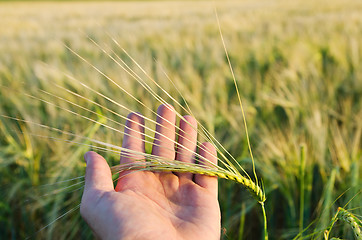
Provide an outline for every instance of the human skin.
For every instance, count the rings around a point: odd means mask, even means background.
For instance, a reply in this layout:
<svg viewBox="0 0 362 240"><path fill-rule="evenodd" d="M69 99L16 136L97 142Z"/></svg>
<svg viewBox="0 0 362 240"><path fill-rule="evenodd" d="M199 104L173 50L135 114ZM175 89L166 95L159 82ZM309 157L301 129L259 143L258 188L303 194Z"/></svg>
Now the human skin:
<svg viewBox="0 0 362 240"><path fill-rule="evenodd" d="M114 187L109 166L103 157L94 152L85 153L86 169L85 186L80 209L81 215L91 228L96 236L101 239L194 239L201 240L220 239L220 211L217 196L217 178L208 176L188 173L156 172L147 171L127 172L121 172L115 189ZM176 133L175 127L176 115L171 105L161 105L158 109L158 113L155 138L152 154L168 159L174 159L186 162L194 162L194 153L197 149L197 134L195 130L197 126L196 120L190 116L184 116L187 122L180 120L179 136L177 140L180 146L175 147ZM145 152L144 145L144 118L138 113L132 113L128 115L122 147L139 152ZM216 163L216 149L209 143L203 143L199 148L198 153L210 161ZM135 159L142 160L141 155L129 155L125 156L121 155L120 163L129 163Z"/></svg>

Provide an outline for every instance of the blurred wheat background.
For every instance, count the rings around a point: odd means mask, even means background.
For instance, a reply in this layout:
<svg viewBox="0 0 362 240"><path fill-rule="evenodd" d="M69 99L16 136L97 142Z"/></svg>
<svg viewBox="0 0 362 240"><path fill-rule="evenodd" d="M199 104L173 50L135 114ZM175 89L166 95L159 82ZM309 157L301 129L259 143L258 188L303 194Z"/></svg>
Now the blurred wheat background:
<svg viewBox="0 0 362 240"><path fill-rule="evenodd" d="M124 121L88 101L75 96L59 87L63 87L124 115L128 113L63 74L67 73L131 109L152 117L151 112L138 104L64 46L69 46L154 111L158 105L157 101L98 48L88 37L135 67L118 46L112 41L112 37L163 87L183 105L183 99L165 75L164 70L188 102L196 117L233 155L247 171L251 173L251 163L236 94L220 38L214 8L218 11L222 30L244 103L252 147L255 156L257 172L263 181L267 198L266 205L270 239L321 239L338 207L350 203L345 207L360 218L362 213L361 180L362 93L362 1L350 0L313 1L205 1L115 2L0 2L0 114L39 123L83 136L121 145L122 135L66 111L56 105L93 118L97 121L111 123L99 116L107 116L120 122ZM86 145L70 144L70 141L90 144L83 139L0 116L0 239L92 239L92 234L76 209L82 193L81 185L70 186L81 181L62 182L84 175L83 154L90 148ZM219 199L222 212L223 239L261 239L263 225L261 212L251 195L239 185L220 179ZM339 222L330 235L353 240L352 229ZM41 91L47 91L99 113L98 117ZM102 153L112 165L118 162L117 154ZM26 94L41 97L44 101L30 97ZM38 231L51 222L48 228ZM65 213L64 217L52 222ZM159 91L165 99L170 99Z"/></svg>

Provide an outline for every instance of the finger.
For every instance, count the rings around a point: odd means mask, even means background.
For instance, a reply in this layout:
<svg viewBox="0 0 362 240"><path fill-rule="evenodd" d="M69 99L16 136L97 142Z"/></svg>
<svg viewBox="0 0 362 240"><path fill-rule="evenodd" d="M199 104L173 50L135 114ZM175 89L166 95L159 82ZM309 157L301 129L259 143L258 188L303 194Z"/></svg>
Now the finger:
<svg viewBox="0 0 362 240"><path fill-rule="evenodd" d="M201 144L199 148L199 154L206 159L212 163L205 162L207 161L200 160L200 164L202 165L206 165L210 166L212 165L211 163L217 164L217 153L215 147L210 143L206 142L206 143ZM196 174L195 177L195 182L199 185L205 188L217 196L218 187L217 178L218 177L204 176L206 175Z"/></svg>
<svg viewBox="0 0 362 240"><path fill-rule="evenodd" d="M83 218L90 224L94 224L94 220L96 219L95 215L97 211L96 208L94 208L105 193L109 192L114 191L112 177L111 172L109 166L104 158L96 153L89 150L84 156L87 166L86 165L85 183L84 190L81 202L80 211Z"/></svg>
<svg viewBox="0 0 362 240"><path fill-rule="evenodd" d="M87 166L86 165L85 183L85 187L84 194L86 194L93 190L109 191L113 191L114 189L111 172L108 164L104 158L95 152L89 151L84 156Z"/></svg>
<svg viewBox="0 0 362 240"><path fill-rule="evenodd" d="M130 150L131 151L122 151L121 155L120 164L130 163L136 161L144 160L144 156L142 155L145 151L144 134L144 118L138 113L130 113L127 117L127 119L124 132L125 132L122 145L123 148ZM136 154L140 152L141 154Z"/></svg>
<svg viewBox="0 0 362 240"><path fill-rule="evenodd" d="M127 116L127 120L125 125L124 136L122 146L125 149L121 151L120 163L123 164L131 163L137 161L144 161L145 145L144 126L144 119L140 113L133 112ZM122 190L132 186L137 185L137 177L140 176L139 172L121 171L119 175L118 181L115 190L118 192Z"/></svg>
<svg viewBox="0 0 362 240"><path fill-rule="evenodd" d="M178 138L178 143L176 153L176 160L185 162L190 163L194 163L195 161L195 153L197 145L197 123L195 119L191 116L185 116L183 117L185 118L180 120L180 128ZM178 176L187 179L192 179L193 174L189 173L179 173Z"/></svg>
<svg viewBox="0 0 362 240"><path fill-rule="evenodd" d="M175 127L176 115L174 109L171 105L161 104L157 111L157 122L154 143L152 150L152 154L168 160L172 160L175 159Z"/></svg>

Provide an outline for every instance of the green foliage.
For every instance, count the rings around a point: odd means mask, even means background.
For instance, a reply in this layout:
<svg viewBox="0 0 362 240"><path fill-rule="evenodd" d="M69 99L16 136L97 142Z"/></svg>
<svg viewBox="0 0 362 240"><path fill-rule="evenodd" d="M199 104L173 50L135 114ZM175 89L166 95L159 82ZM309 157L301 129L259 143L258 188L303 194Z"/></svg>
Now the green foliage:
<svg viewBox="0 0 362 240"><path fill-rule="evenodd" d="M123 119L58 87L64 87L126 117L129 111L113 104L63 74L68 73L108 97L153 119L151 111L136 102L64 47L63 43L80 54L152 110L157 109L158 103L153 97L87 38L86 33L105 49L110 49L113 57L118 56L129 64L142 78L147 79L112 40L107 32L173 97L186 106L180 94L165 76L164 70L187 101L196 117L235 158L251 174L252 168L236 94L220 40L213 6L206 2L190 2L177 2L93 3L16 3L16 9L9 3L0 3L0 114L38 123L77 134L73 136L0 116L0 239L33 237L37 239L85 239L93 236L76 209L81 197L84 169L82 155L90 148L86 145L71 144L69 141L91 144L80 136L102 140L117 145L121 145L122 135L101 125L105 123L119 130L123 127L104 119L102 115L124 124ZM361 194L357 194L361 187L362 82L362 3L358 1L327 1L262 2L247 1L215 3L217 8L226 44L242 96L258 175L263 181L267 199L265 203L270 239L321 238L338 207L350 201L346 208L356 216L361 216ZM245 190L233 182L221 180L219 195L225 239L260 239L263 229L261 209ZM333 227L334 235L342 238L353 239L352 229L340 224ZM82 106L100 115L93 114L38 90L44 90ZM111 165L118 162L117 154L103 153ZM94 119L96 123L70 113L61 107ZM68 214L40 232L36 232L66 212ZM168 101L173 102L161 90L155 90ZM45 100L34 99L25 94L33 95ZM301 145L304 150L301 160Z"/></svg>

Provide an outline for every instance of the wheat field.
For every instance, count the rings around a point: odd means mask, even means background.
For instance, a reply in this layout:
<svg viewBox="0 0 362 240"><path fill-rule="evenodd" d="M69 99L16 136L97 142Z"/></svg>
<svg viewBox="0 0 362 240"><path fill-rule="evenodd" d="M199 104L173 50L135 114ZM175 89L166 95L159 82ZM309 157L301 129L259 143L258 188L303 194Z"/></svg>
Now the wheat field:
<svg viewBox="0 0 362 240"><path fill-rule="evenodd" d="M362 165L362 2L350 0L314 1L242 1L202 1L80 2L0 2L0 239L93 239L92 233L80 216L78 207L82 193L82 184L85 167L82 155L90 149L97 150L114 166L119 162L118 154L90 146L93 139L121 146L123 125L129 111L137 111L152 119L159 102L113 60L121 59L146 81L148 77L132 60L127 53L170 95L159 89L155 83L148 81L149 85L181 114L186 114L182 108L188 105L197 119L222 145L248 173L252 174L252 163L248 149L242 115L218 28L215 8L218 15L225 43L243 102L257 173L262 182L266 196L265 206L268 218L269 239L323 239L323 232L331 227L329 237L354 239L353 231L348 225L338 221L331 225L340 206L361 221L362 209ZM219 184L219 198L222 215L222 239L262 239L263 214L254 198L238 184L220 179ZM125 92L114 86L108 78L113 79ZM152 130L155 125L148 121L145 125ZM146 143L146 151L150 152L152 146ZM120 104L111 103L108 98ZM172 98L181 104L174 104Z"/></svg>

